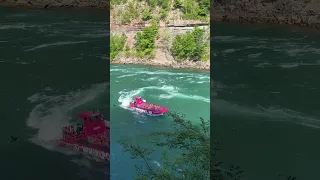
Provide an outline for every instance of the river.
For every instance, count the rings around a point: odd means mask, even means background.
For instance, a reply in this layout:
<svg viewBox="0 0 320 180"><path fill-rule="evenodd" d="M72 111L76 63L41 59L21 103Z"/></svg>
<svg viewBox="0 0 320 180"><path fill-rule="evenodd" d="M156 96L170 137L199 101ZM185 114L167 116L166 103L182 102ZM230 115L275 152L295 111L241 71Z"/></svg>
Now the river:
<svg viewBox="0 0 320 180"><path fill-rule="evenodd" d="M1 179L13 180L18 179L52 180L63 179L77 180L82 179L106 179L109 175L109 165L74 153L66 150L58 149L48 142L61 137L61 127L67 123L68 116L74 116L81 111L99 109L105 117L109 117L109 94L108 90L109 72L108 12L84 11L44 10L9 8L0 7L0 66L1 98L0 105L1 109L2 127L0 138L2 145L0 156L1 162ZM10 136L17 136L18 140L10 143Z"/></svg>
<svg viewBox="0 0 320 180"><path fill-rule="evenodd" d="M287 179L283 176L292 176L305 180L320 179L318 169L320 146L318 139L320 135L320 116L318 95L320 90L319 75L320 77L320 33L315 31L292 27L215 23L211 31L212 41L211 63L212 67L211 75L214 83L212 104L212 133L211 140L220 140L221 150L216 158L217 162L222 161L239 165L244 174L244 180L254 180Z"/></svg>
<svg viewBox="0 0 320 180"><path fill-rule="evenodd" d="M110 112L111 128L111 138L112 142L111 149L111 179L122 180L133 179L136 173L134 166L144 165L141 159L131 160L130 153L123 153L123 148L121 142L138 145L142 147L153 148L151 141L161 140L149 136L150 133L155 132L172 130L171 126L172 119L166 115L162 116L151 116L131 111L128 107L131 100L138 95L150 102L168 107L171 112L175 111L186 115L186 119L190 120L195 123L200 123L199 118L202 117L208 120L210 115L209 111L210 109L210 81L209 72L190 70L150 67L146 66L126 65L111 65L110 72L110 102L111 108ZM149 163L156 168L162 165L161 158L162 151L169 149L163 149L157 148ZM169 154L171 157L179 153L170 151Z"/></svg>

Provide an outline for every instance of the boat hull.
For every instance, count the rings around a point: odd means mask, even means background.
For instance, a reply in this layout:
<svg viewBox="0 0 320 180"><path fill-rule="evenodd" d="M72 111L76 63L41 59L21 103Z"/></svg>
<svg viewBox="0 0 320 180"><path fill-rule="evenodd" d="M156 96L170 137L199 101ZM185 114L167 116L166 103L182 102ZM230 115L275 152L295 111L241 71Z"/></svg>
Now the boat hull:
<svg viewBox="0 0 320 180"><path fill-rule="evenodd" d="M88 145L78 143L76 142L68 142L62 139L58 139L60 140L57 140L57 145L61 147L71 149L78 152L88 155L98 158L102 160L110 161L110 153L105 149L110 149L106 147L94 147L94 145L92 144L86 144Z"/></svg>
<svg viewBox="0 0 320 180"><path fill-rule="evenodd" d="M139 105L141 106L136 105L133 103L131 103L130 106L130 108L136 110L140 112L146 113L152 115L162 115L168 112L168 108L162 106L158 106L158 108L157 109L153 109L143 108L147 106ZM148 103L143 103L146 104Z"/></svg>

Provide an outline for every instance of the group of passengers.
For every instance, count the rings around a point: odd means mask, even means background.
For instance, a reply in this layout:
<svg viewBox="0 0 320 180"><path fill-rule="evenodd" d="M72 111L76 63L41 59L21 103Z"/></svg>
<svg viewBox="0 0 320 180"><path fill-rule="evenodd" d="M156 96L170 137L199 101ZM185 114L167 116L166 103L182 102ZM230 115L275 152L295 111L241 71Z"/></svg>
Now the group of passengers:
<svg viewBox="0 0 320 180"><path fill-rule="evenodd" d="M148 103L144 104L143 103L142 108L150 110L156 110L162 108L158 105L152 104L146 104Z"/></svg>
<svg viewBox="0 0 320 180"><path fill-rule="evenodd" d="M108 145L109 142L107 137L105 136L107 135L99 134L97 135L93 135L88 137L88 142L92 144Z"/></svg>
<svg viewBox="0 0 320 180"><path fill-rule="evenodd" d="M70 126L64 127L63 130L63 136L64 138L68 138L75 135L76 133L76 132L73 126L72 125Z"/></svg>

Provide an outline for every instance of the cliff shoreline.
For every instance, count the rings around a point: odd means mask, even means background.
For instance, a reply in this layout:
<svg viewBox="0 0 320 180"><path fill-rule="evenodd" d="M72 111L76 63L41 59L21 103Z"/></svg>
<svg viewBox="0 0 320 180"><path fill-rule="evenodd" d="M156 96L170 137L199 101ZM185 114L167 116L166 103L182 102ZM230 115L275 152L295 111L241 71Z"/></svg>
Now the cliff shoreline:
<svg viewBox="0 0 320 180"><path fill-rule="evenodd" d="M100 9L102 10L109 9L110 5L109 4L109 0L48 0L44 1L38 0L0 0L0 6L9 7L31 8L42 9L65 9L69 8L80 9Z"/></svg>
<svg viewBox="0 0 320 180"><path fill-rule="evenodd" d="M171 68L178 69L189 69L206 71L210 71L210 63L208 62L198 62L190 61L186 60L181 63L172 62L168 62L162 63L164 62L159 63L159 61L152 59L148 59L128 58L124 58L122 57L110 62L110 64L119 64L126 65L124 64L141 65L159 67Z"/></svg>
<svg viewBox="0 0 320 180"><path fill-rule="evenodd" d="M155 43L156 47L155 52L155 56L152 58L139 58L132 56L126 56L125 52L121 52L115 59L110 62L112 64L131 64L152 66L159 67L165 67L179 69L192 69L208 71L210 70L210 61L196 61L185 59L178 62L174 57L170 51L169 45L174 37L179 34L184 34L193 30L198 24L192 24L188 23L184 26L178 25L180 26L171 25L173 26L163 25L158 28L159 34L159 39L157 39ZM137 32L138 32L142 29L138 28L139 29L129 26L123 25L115 28L111 28L111 33L118 34L124 33L127 36L126 43L130 48L130 52L134 51L134 38ZM202 25L201 27L205 29L208 34L209 32L210 25ZM170 40L165 40L165 32L170 33ZM111 27L115 27L115 25L111 24Z"/></svg>
<svg viewBox="0 0 320 180"><path fill-rule="evenodd" d="M289 1L291 0L228 0L224 1L220 0L212 0L211 3L211 7L213 7L211 11L210 20L213 22L237 22L244 23L267 24L273 24L294 25L302 27L316 28L319 29L320 27L320 0Z"/></svg>

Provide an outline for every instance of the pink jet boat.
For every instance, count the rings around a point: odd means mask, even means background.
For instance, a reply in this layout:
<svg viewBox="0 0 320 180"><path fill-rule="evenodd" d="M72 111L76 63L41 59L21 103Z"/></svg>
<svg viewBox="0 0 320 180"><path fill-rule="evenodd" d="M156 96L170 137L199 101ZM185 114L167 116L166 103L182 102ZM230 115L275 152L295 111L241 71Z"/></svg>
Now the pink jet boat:
<svg viewBox="0 0 320 180"><path fill-rule="evenodd" d="M73 124L69 126L63 127L62 132L62 138L57 140L58 145L62 147L70 148L83 153L89 155L105 160L110 161L110 127L109 123L106 123L102 114L99 112L86 111L78 114L78 118Z"/></svg>
<svg viewBox="0 0 320 180"><path fill-rule="evenodd" d="M130 108L137 110L153 115L162 115L167 112L168 112L168 108L159 105L151 104L153 103L148 103L140 96L136 96L134 101L130 102Z"/></svg>

